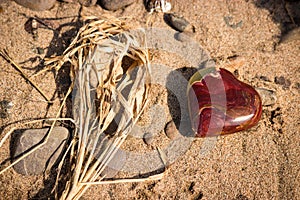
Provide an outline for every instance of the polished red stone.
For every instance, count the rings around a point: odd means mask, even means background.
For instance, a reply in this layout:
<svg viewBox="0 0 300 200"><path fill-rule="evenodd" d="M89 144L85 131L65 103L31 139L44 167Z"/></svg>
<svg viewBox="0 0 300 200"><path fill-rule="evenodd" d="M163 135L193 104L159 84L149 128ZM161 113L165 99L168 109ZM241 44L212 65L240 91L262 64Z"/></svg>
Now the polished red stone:
<svg viewBox="0 0 300 200"><path fill-rule="evenodd" d="M192 126L196 137L214 136L233 133L247 129L257 124L261 116L262 110L261 98L254 88L247 84L242 82L235 78L233 74L225 69L216 70L215 68L208 68L197 72L190 80L190 84L188 89L189 109Z"/></svg>

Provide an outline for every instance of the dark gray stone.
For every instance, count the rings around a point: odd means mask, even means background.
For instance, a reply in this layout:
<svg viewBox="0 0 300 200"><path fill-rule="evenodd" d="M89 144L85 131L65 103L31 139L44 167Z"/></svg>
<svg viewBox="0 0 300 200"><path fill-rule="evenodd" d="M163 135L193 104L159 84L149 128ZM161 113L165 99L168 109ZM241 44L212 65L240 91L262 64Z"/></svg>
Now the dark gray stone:
<svg viewBox="0 0 300 200"><path fill-rule="evenodd" d="M116 10L121 9L129 5L134 3L137 0L100 0L100 4L103 8L107 10L114 11Z"/></svg>
<svg viewBox="0 0 300 200"><path fill-rule="evenodd" d="M57 0L13 0L17 3L23 6L32 10L40 11L47 10L53 7L56 1Z"/></svg>
<svg viewBox="0 0 300 200"><path fill-rule="evenodd" d="M289 89L290 85L291 87L291 82L290 80L285 78L286 77L281 76L277 77L279 76L276 76L274 82L279 85L282 85L282 88L285 90Z"/></svg>
<svg viewBox="0 0 300 200"><path fill-rule="evenodd" d="M69 133L68 129L61 127L54 127L53 131L51 132L47 142L41 147L23 159L13 166L14 170L18 173L25 175L38 175L42 174L45 170L49 170L53 165L56 161L60 155L64 147L65 142L68 137ZM49 128L45 128L41 129L30 129L26 130L16 139L14 148L14 158L17 158L25 152L41 142L44 137L49 130Z"/></svg>

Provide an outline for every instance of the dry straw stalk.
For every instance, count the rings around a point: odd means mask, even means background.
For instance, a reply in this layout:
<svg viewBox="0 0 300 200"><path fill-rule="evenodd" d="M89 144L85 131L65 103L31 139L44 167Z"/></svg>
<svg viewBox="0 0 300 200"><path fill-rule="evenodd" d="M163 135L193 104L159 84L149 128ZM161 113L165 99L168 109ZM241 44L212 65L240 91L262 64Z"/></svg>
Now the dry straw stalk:
<svg viewBox="0 0 300 200"><path fill-rule="evenodd" d="M122 144L132 129L142 112L147 102L150 80L150 73L148 52L135 38L128 30L123 21L110 17L104 19L100 19L93 17L87 17L87 22L80 30L76 37L71 44L66 50L62 56L56 57L48 60L48 64L54 63L53 67L57 70L67 62L71 62L74 89L73 93L74 107L73 106L74 119L76 127L73 133L71 145L65 155L60 165L69 160L71 161L70 178L61 196L61 199L78 199L86 190L91 185L97 184L141 181L161 178L161 176L154 176L144 179L129 179L110 181L107 182L103 181L106 174L102 172L109 164L111 160ZM58 183L60 175L58 175L57 182Z"/></svg>

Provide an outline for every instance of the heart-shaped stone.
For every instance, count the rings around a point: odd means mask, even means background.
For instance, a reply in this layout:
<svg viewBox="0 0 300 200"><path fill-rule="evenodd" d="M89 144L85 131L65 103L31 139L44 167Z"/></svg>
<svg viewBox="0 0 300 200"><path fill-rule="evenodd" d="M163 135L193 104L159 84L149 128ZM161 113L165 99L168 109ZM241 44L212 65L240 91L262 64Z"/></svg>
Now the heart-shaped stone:
<svg viewBox="0 0 300 200"><path fill-rule="evenodd" d="M196 137L214 136L233 133L248 129L256 125L260 118L262 113L262 105L260 96L253 87L236 79L233 74L225 69L206 68L195 73L190 80L188 90L189 110L192 126Z"/></svg>

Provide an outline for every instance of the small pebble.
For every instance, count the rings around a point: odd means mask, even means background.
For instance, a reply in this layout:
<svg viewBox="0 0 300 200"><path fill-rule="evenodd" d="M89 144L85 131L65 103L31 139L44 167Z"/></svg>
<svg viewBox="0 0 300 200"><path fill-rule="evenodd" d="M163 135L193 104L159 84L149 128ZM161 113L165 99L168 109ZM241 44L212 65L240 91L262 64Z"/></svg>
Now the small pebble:
<svg viewBox="0 0 300 200"><path fill-rule="evenodd" d="M25 31L29 33L29 34L33 34L33 35L37 34L38 23L35 19L31 18L30 18L25 22L24 27Z"/></svg>
<svg viewBox="0 0 300 200"><path fill-rule="evenodd" d="M32 10L40 11L47 10L53 7L56 1L57 0L13 0L20 5L21 5Z"/></svg>
<svg viewBox="0 0 300 200"><path fill-rule="evenodd" d="M184 18L183 17L173 13L168 13L170 14L165 14L165 20L171 27L180 32L188 31L193 32L195 32L195 28Z"/></svg>
<svg viewBox="0 0 300 200"><path fill-rule="evenodd" d="M262 76L264 75L258 77L258 78L264 81L269 82L270 82L270 79L266 76Z"/></svg>
<svg viewBox="0 0 300 200"><path fill-rule="evenodd" d="M290 80L283 77L284 76L277 77L276 75L274 82L279 85L282 85L282 88L285 90L289 89L290 85L291 85L291 81Z"/></svg>
<svg viewBox="0 0 300 200"><path fill-rule="evenodd" d="M104 9L112 11L118 10L123 8L129 5L134 3L137 0L100 0L100 4Z"/></svg>
<svg viewBox="0 0 300 200"><path fill-rule="evenodd" d="M274 105L276 103L277 99L276 92L268 89L262 88L255 88L256 90L259 94L262 100L262 105L267 106Z"/></svg>
<svg viewBox="0 0 300 200"><path fill-rule="evenodd" d="M47 166L47 170L51 169L51 168L59 157L64 147L64 145L68 137L69 133L68 129L61 127L54 127L54 128L49 137L47 142L41 147L23 159L13 166L14 169L17 173L25 175L39 175L43 173ZM20 136L15 134L15 141L13 142L14 146L12 146L13 158L16 158L23 153L40 143L40 142L44 137L49 130L49 128L44 128L42 129L31 129L25 130Z"/></svg>
<svg viewBox="0 0 300 200"><path fill-rule="evenodd" d="M197 200L201 200L203 197L204 196L202 191L201 191L192 199Z"/></svg>
<svg viewBox="0 0 300 200"><path fill-rule="evenodd" d="M167 123L165 129L165 133L169 139L175 139L179 134L179 133L174 122L175 121L171 121Z"/></svg>
<svg viewBox="0 0 300 200"><path fill-rule="evenodd" d="M236 71L235 69L233 73L236 78L240 77L239 76L239 72L237 68Z"/></svg>
<svg viewBox="0 0 300 200"><path fill-rule="evenodd" d="M9 108L10 110L13 106L13 103L7 100L4 100L0 101L0 118L7 118L9 114Z"/></svg>
<svg viewBox="0 0 300 200"><path fill-rule="evenodd" d="M80 4L86 7L88 7L96 5L97 1L98 0L78 0Z"/></svg>
<svg viewBox="0 0 300 200"><path fill-rule="evenodd" d="M191 192L193 195L195 191L194 189L195 183L196 182L191 182L191 183L188 189L190 193Z"/></svg>
<svg viewBox="0 0 300 200"><path fill-rule="evenodd" d="M143 141L148 145L152 145L150 144L154 141L154 137L152 133L145 133L143 137Z"/></svg>

